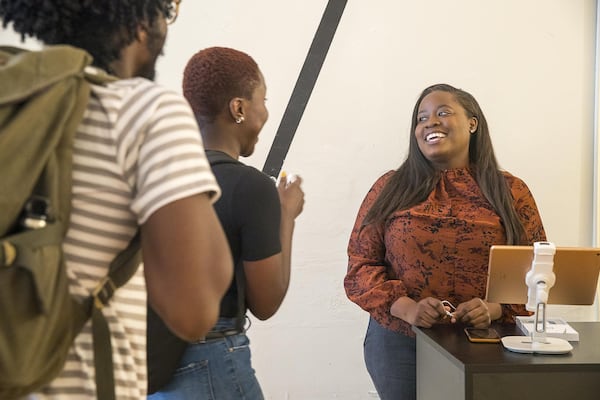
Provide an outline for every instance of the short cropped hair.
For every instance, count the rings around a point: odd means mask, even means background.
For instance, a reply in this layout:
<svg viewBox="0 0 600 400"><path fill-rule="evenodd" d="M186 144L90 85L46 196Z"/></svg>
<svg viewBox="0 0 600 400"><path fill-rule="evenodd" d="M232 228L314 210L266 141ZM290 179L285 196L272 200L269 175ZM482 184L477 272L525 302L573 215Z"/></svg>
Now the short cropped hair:
<svg viewBox="0 0 600 400"><path fill-rule="evenodd" d="M200 125L213 122L219 114L227 107L230 100L236 97L251 99L254 91L261 81L261 77L258 65L248 54L234 49L223 47L211 47L202 50L193 55L185 67L183 81L183 94L190 104Z"/></svg>

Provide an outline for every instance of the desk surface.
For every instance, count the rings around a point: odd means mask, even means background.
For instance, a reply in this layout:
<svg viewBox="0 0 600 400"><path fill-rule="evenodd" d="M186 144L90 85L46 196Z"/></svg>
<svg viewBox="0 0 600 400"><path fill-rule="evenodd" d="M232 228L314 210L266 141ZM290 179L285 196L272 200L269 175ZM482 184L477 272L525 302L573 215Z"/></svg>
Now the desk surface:
<svg viewBox="0 0 600 400"><path fill-rule="evenodd" d="M572 370L578 370L585 371L589 370L598 371L600 367L600 322L569 322L571 326L579 332L580 342L570 342L574 349L570 353L557 355L537 354L524 354L512 352L504 348L501 343L470 343L463 331L464 326L451 324L437 325L429 329L412 327L418 338L427 342L447 357L452 363L468 372L470 370L497 372L508 370L516 372L534 369L548 371L552 371L566 367ZM495 325L491 325L498 331L501 336L522 335L516 325Z"/></svg>

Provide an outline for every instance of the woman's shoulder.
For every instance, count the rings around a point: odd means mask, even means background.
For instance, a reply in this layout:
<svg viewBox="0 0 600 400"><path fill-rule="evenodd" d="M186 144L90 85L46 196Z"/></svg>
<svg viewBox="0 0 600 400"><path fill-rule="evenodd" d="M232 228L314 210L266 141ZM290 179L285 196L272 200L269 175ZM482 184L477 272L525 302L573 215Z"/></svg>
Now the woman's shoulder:
<svg viewBox="0 0 600 400"><path fill-rule="evenodd" d="M507 182L523 182L523 180L510 172L505 170L502 170L500 171L505 178Z"/></svg>
<svg viewBox="0 0 600 400"><path fill-rule="evenodd" d="M391 170L386 172L381 175L372 183L363 200L364 203L369 203L374 202L394 174L395 171Z"/></svg>
<svg viewBox="0 0 600 400"><path fill-rule="evenodd" d="M527 185L524 180L513 174L505 170L502 170L501 172L505 178L506 181L509 187L513 192L518 191L529 191L529 189Z"/></svg>
<svg viewBox="0 0 600 400"><path fill-rule="evenodd" d="M392 177L396 171L394 170L389 170L378 177L372 186L372 189L380 189L384 187L389 181Z"/></svg>
<svg viewBox="0 0 600 400"><path fill-rule="evenodd" d="M239 171L235 172L239 175L240 184L245 188L251 190L272 190L276 191L276 180L265 173L250 165L244 164L243 162L239 162L234 167Z"/></svg>

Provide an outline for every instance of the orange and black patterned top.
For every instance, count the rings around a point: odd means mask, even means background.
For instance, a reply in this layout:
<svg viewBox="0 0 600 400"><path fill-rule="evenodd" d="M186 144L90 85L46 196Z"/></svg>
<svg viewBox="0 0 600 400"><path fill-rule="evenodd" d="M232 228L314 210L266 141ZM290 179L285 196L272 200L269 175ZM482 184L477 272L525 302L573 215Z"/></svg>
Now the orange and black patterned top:
<svg viewBox="0 0 600 400"><path fill-rule="evenodd" d="M400 297L407 296L417 301L430 296L456 305L476 297L484 299L486 290L489 250L492 244L506 244L505 232L499 217L485 198L468 168L443 171L438 184L425 201L408 209L394 212L384 223L367 225L360 229L363 219L394 171L390 171L379 178L365 197L358 213L348 246L349 265L344 284L349 299L371 314L373 318L383 326L409 336L414 336L410 324L391 315L390 306ZM546 240L544 228L534 199L526 184L520 179L508 173L504 173L513 197L516 210L524 226L528 244ZM523 305L502 305L502 322L514 322L514 315L529 315Z"/></svg>

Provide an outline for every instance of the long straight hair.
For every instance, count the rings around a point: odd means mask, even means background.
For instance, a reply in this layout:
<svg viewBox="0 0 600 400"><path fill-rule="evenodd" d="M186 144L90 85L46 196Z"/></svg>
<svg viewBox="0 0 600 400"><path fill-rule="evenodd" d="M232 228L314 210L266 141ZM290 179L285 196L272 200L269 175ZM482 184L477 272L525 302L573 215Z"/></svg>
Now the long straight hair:
<svg viewBox="0 0 600 400"><path fill-rule="evenodd" d="M449 92L464 109L468 118L474 117L479 121L476 133L471 135L469 145L469 163L475 179L485 197L499 216L505 229L507 244L519 244L525 239L523 224L518 216L513 203L513 198L505 178L499 167L494 153L488 126L486 119L479 105L473 96L467 92L446 84L436 84L425 89L419 97L415 105L412 116L409 150L407 158L391 177L362 222L363 226L372 223L379 223L385 221L393 212L407 209L424 201L440 180L440 173L422 153L419 149L415 134L419 106L424 97L435 91Z"/></svg>

